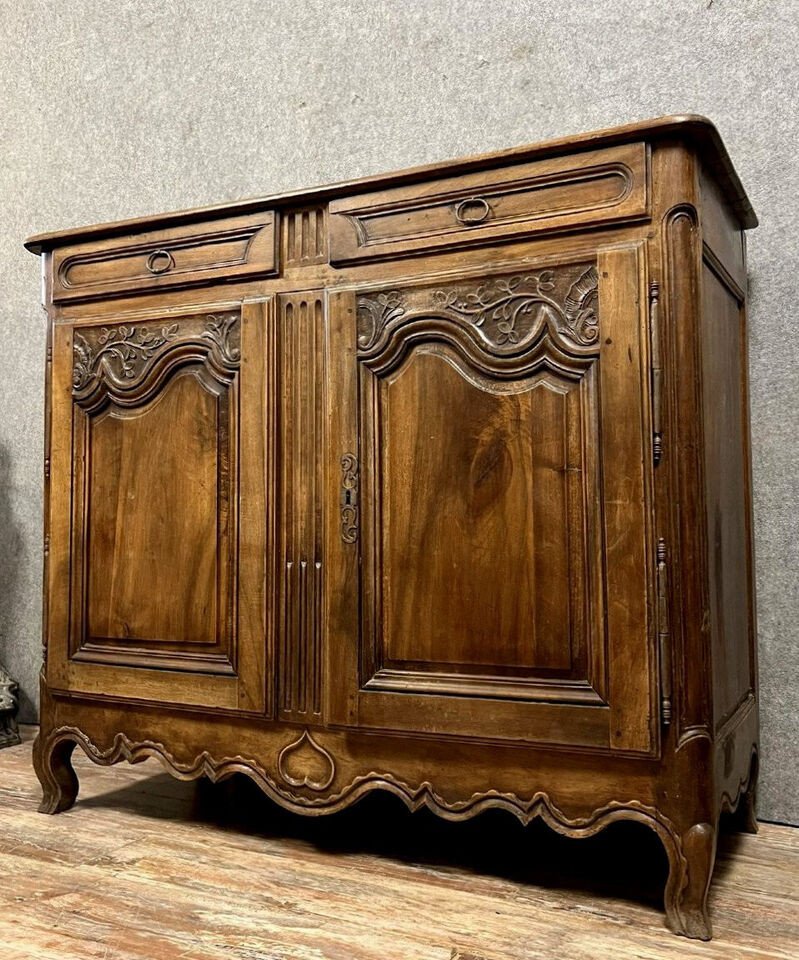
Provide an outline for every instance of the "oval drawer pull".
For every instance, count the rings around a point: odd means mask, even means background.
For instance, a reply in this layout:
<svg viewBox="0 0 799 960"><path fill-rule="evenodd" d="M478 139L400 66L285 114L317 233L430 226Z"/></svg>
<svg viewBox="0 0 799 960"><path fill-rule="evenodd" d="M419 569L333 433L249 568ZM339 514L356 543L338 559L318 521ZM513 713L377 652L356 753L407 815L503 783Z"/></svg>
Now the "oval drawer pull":
<svg viewBox="0 0 799 960"><path fill-rule="evenodd" d="M469 197L459 202L455 208L455 217L461 224L468 225L474 225L483 222L488 216L491 211L490 205L483 197Z"/></svg>
<svg viewBox="0 0 799 960"><path fill-rule="evenodd" d="M175 263L174 259L171 253L166 250L160 249L151 253L148 257L146 263L146 267L151 273L156 275L165 273L174 267Z"/></svg>

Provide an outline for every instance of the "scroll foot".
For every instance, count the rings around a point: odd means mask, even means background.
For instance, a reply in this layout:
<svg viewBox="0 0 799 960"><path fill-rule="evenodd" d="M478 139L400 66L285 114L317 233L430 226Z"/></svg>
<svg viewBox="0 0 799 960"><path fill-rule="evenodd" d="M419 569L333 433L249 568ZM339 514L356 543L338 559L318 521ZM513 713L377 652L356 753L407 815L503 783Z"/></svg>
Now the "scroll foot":
<svg viewBox="0 0 799 960"><path fill-rule="evenodd" d="M68 810L74 804L78 794L79 782L72 765L71 758L76 744L70 740L63 740L52 746L48 746L40 733L34 744L33 755L34 769L42 787L43 797L38 811L47 814L54 814Z"/></svg>
<svg viewBox="0 0 799 960"><path fill-rule="evenodd" d="M710 823L698 823L689 828L682 836L682 851L684 859L681 863L673 863L670 870L677 875L670 876L666 895L667 924L674 933L693 939L710 940L713 934L707 907L708 892L715 862L717 831Z"/></svg>

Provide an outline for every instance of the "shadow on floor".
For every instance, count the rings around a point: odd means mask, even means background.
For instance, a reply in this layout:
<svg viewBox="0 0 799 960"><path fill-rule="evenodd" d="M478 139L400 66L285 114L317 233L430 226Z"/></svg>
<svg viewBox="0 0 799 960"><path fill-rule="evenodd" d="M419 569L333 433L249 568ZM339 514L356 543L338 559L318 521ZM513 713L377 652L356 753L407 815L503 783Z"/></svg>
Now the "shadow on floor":
<svg viewBox="0 0 799 960"><path fill-rule="evenodd" d="M448 822L425 810L411 814L399 799L389 794L371 793L349 809L329 816L307 817L289 813L271 802L249 778L237 775L217 785L205 780L187 783L159 774L136 781L123 788L79 800L77 809L93 807L125 808L147 817L193 821L255 837L307 844L330 853L375 856L449 872L481 874L550 889L575 890L604 897L623 899L661 908L668 860L657 836L644 825L616 822L595 837L575 841L556 834L538 820L524 828L513 816L502 811L490 810L467 822Z"/></svg>

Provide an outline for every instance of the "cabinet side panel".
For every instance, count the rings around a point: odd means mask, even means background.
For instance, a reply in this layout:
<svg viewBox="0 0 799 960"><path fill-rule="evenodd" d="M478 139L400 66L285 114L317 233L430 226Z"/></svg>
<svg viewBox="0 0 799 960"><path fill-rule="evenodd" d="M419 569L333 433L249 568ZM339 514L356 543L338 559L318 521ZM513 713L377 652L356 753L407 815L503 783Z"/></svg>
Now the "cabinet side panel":
<svg viewBox="0 0 799 960"><path fill-rule="evenodd" d="M705 262L702 275L702 301L701 348L702 354L705 480L709 590L715 721L717 727L729 717L753 687L751 587L748 474L745 329L743 303Z"/></svg>
<svg viewBox="0 0 799 960"><path fill-rule="evenodd" d="M699 172L699 187L701 199L701 224L706 256L710 247L712 258L741 289L746 286L746 270L744 236L735 216L727 204L717 183L705 167L701 166Z"/></svg>

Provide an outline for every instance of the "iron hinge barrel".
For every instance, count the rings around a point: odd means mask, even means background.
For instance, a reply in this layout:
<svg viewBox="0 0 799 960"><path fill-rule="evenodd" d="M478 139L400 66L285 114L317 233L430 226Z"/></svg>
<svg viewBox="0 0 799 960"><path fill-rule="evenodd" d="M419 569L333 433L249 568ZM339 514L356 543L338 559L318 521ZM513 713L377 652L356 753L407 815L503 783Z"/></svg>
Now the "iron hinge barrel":
<svg viewBox="0 0 799 960"><path fill-rule="evenodd" d="M651 395L653 442L653 460L656 467L661 462L663 451L662 407L663 377L661 346L661 326L660 289L658 281L652 281L649 286L650 345L651 353Z"/></svg>
<svg viewBox="0 0 799 960"><path fill-rule="evenodd" d="M669 726L672 716L672 670L671 639L669 617L669 589L666 545L664 538L659 538L656 555L657 563L657 626L660 682L661 717L664 726Z"/></svg>

